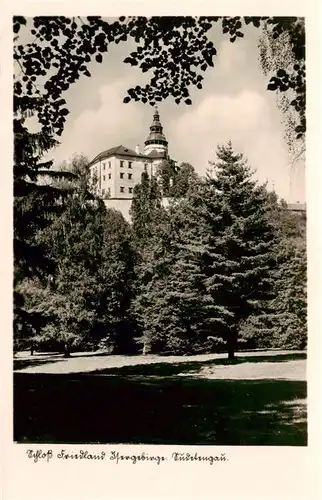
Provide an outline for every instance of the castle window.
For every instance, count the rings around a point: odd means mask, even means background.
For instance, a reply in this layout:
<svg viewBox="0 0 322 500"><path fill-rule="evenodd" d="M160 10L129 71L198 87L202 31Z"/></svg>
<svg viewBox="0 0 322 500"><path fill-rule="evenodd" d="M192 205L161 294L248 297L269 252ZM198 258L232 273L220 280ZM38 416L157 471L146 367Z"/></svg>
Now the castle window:
<svg viewBox="0 0 322 500"><path fill-rule="evenodd" d="M106 194L105 193L105 189L102 189L102 195Z"/></svg>
<svg viewBox="0 0 322 500"><path fill-rule="evenodd" d="M109 161L108 166L109 164L109 168L111 168L111 161Z"/></svg>
<svg viewBox="0 0 322 500"><path fill-rule="evenodd" d="M133 192L133 188L131 187L129 187L129 193L132 194Z"/></svg>
<svg viewBox="0 0 322 500"><path fill-rule="evenodd" d="M111 189L110 191L110 187L108 187L107 190L107 194L110 195Z"/></svg>
<svg viewBox="0 0 322 500"><path fill-rule="evenodd" d="M108 176L109 179L111 179L111 173L109 173Z"/></svg>
<svg viewBox="0 0 322 500"><path fill-rule="evenodd" d="M124 162L122 159L120 162L120 167L124 167Z"/></svg>
<svg viewBox="0 0 322 500"><path fill-rule="evenodd" d="M123 193L124 193L124 187L120 187L120 192Z"/></svg>
<svg viewBox="0 0 322 500"><path fill-rule="evenodd" d="M103 169L104 171L106 166L104 162L103 164Z"/></svg>
<svg viewBox="0 0 322 500"><path fill-rule="evenodd" d="M106 176L104 174L103 176L103 181L107 180L106 179Z"/></svg>
<svg viewBox="0 0 322 500"><path fill-rule="evenodd" d="M122 173L124 172L120 173L120 178L123 179L124 177L124 173Z"/></svg>
<svg viewBox="0 0 322 500"><path fill-rule="evenodd" d="M131 173L129 174L128 175L128 179L131 180L133 175Z"/></svg>
<svg viewBox="0 0 322 500"><path fill-rule="evenodd" d="M128 163L128 168L132 168L132 163L130 160Z"/></svg>

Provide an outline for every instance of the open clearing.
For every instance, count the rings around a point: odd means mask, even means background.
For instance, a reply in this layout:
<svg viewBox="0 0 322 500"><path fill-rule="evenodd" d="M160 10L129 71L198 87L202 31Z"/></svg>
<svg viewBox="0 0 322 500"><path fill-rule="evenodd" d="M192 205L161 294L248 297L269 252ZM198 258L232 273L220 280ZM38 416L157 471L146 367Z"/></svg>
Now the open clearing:
<svg viewBox="0 0 322 500"><path fill-rule="evenodd" d="M17 442L52 443L109 443L150 444L225 445L270 445L303 446L307 444L306 402L307 390L305 378L306 368L306 354L302 352L258 351L239 354L233 363L227 361L227 355L211 355L184 357L77 355L68 359L49 356L19 356L15 359L16 371L14 375L14 438Z"/></svg>

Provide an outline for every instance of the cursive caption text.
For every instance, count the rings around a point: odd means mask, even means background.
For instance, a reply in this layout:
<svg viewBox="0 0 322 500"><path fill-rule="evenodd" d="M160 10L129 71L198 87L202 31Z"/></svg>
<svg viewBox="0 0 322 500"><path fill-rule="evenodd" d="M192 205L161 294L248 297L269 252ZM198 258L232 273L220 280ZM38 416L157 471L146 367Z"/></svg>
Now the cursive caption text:
<svg viewBox="0 0 322 500"><path fill-rule="evenodd" d="M55 459L63 461L66 460L88 460L100 462L101 461L110 461L118 464L127 462L135 465L139 463L147 463L152 462L158 465L170 461L176 463L190 462L205 463L211 465L218 463L229 462L225 452L218 455L202 455L197 452L193 453L185 452L173 452L171 455L167 456L155 454L156 455L149 454L145 452L134 454L126 454L113 450L108 452L102 451L95 453L90 452L87 450L80 450L76 452L69 452L62 448L59 452L55 452L51 449L46 450L38 449L28 449L26 453L28 458L35 463L45 462L48 463Z"/></svg>

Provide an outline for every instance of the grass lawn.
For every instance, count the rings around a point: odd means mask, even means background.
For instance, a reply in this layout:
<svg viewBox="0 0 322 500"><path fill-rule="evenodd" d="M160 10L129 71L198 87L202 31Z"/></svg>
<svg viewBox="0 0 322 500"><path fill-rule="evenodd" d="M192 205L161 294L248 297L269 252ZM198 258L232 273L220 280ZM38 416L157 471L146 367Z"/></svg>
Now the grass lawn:
<svg viewBox="0 0 322 500"><path fill-rule="evenodd" d="M239 364L245 373L245 380L240 375L234 379L230 378L231 372L226 360L213 360L172 364L163 362L146 365L125 366L82 373L28 373L20 372L14 374L14 440L18 442L75 443L103 443L221 445L288 445L303 446L307 444L306 412L306 380L274 378L274 371L281 365L285 366L289 363L306 363L302 356L289 355L252 358L250 363L247 357L236 360L235 365ZM248 372L255 365L264 367L267 374L267 366L271 367L271 377L250 379ZM221 372L220 378L216 378L216 368L227 372Z"/></svg>

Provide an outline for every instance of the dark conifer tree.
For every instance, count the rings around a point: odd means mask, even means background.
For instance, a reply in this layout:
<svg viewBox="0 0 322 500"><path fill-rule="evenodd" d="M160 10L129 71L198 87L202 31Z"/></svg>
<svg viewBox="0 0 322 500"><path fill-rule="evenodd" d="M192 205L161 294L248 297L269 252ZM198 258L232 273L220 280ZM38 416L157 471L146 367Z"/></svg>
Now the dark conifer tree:
<svg viewBox="0 0 322 500"><path fill-rule="evenodd" d="M134 194L131 206L130 213L132 220L132 226L133 244L136 252L135 257L136 261L135 270L135 298L132 309L139 328L137 341L143 345L143 352L146 353L151 350L151 337L148 323L144 320L147 316L150 302L145 299L149 294L149 288L154 275L154 251L156 243L156 238L160 225L166 214L162 204L160 187L155 176L150 178L147 172L143 172L141 182L134 187Z"/></svg>
<svg viewBox="0 0 322 500"><path fill-rule="evenodd" d="M215 335L222 336L227 344L229 358L233 358L236 350L240 326L247 317L272 297L274 259L272 253L274 234L272 227L266 216L268 210L266 191L263 187L256 185L252 178L252 173L241 154L234 154L231 143L227 146L218 148L217 153L218 161L211 163L213 168L209 173L204 189L192 196L192 204L198 221L203 226L205 251L204 266L205 277L204 281L207 292L212 297L212 303L208 307L210 324Z"/></svg>
<svg viewBox="0 0 322 500"><path fill-rule="evenodd" d="M139 268L139 284L135 301L135 312L142 329L144 349L147 352L174 354L190 354L200 352L208 352L213 342L209 338L207 308L210 298L204 286L203 263L204 247L201 239L200 226L191 219L191 208L187 202L182 201L165 209L160 210L160 217L149 240L145 253L146 258Z"/></svg>
<svg viewBox="0 0 322 500"><path fill-rule="evenodd" d="M184 202L179 205L175 205L168 214L168 221L157 233L158 243L154 257L155 270L148 295L150 302L149 312L146 323L150 317L149 328L154 348L173 354L191 354L208 351L212 345L208 338L207 319L207 307L209 299L203 282L204 278L202 264L203 248L200 242L200 233L195 225L191 225L188 220L189 212ZM162 343L157 342L161 336Z"/></svg>
<svg viewBox="0 0 322 500"><path fill-rule="evenodd" d="M217 154L219 161L215 163L205 182L199 182L198 186L190 192L186 200L172 207L159 222L153 236L149 241L149 258L137 301L140 305L140 317L152 350L181 353L209 351L212 342L224 341L227 346L229 358L233 358L237 347L238 332L244 320L273 297L273 278L274 260L272 252L274 232L267 215L268 208L266 190L252 181L252 173L240 154L235 154L230 143L227 147L219 147Z"/></svg>

